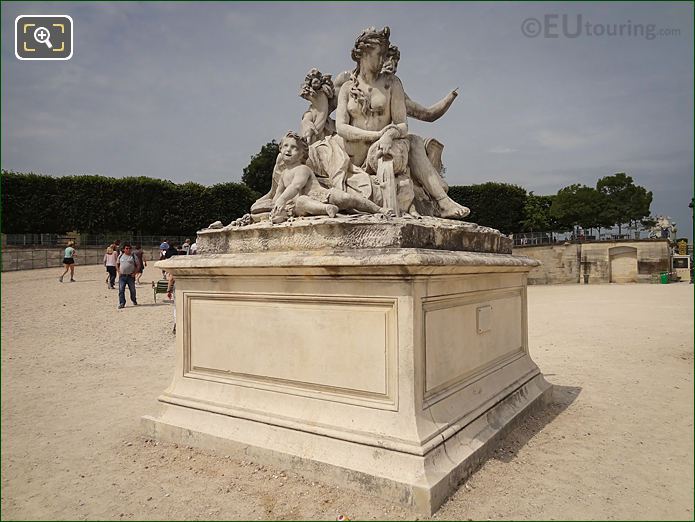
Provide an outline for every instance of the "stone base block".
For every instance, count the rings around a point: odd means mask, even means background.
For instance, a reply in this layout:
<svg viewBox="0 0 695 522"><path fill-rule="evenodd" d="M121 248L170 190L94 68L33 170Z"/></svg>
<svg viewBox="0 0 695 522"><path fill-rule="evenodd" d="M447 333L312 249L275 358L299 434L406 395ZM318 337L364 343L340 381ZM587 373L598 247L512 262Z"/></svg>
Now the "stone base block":
<svg viewBox="0 0 695 522"><path fill-rule="evenodd" d="M149 436L212 448L238 447L255 460L267 461L350 486L356 486L429 514L435 511L477 465L517 416L548 399L551 390L527 352L526 276L535 261L505 254L403 248L328 252L274 252L181 256L156 264L176 275L177 355L173 382L160 398L162 413L144 420Z"/></svg>
<svg viewBox="0 0 695 522"><path fill-rule="evenodd" d="M276 225L266 221L243 227L228 226L222 229L206 229L199 232L197 239L198 252L204 255L236 252L241 253L283 252L288 251L304 252L311 251L378 249L410 249L414 248L453 251L464 251L507 254L512 254L512 240L493 229L470 223L432 217L422 217L418 219L394 218L385 219L372 215L355 215L357 216L317 217L304 218Z"/></svg>
<svg viewBox="0 0 695 522"><path fill-rule="evenodd" d="M495 448L497 441L509 431L523 415L542 407L551 400L552 387L539 374L516 390L424 456L413 455L254 421L173 405L165 405L158 417L144 416L142 422L145 434L154 439L212 450L221 454L240 453L256 462L294 471L306 477L378 496L409 507L426 515L433 514L472 472L477 469Z"/></svg>

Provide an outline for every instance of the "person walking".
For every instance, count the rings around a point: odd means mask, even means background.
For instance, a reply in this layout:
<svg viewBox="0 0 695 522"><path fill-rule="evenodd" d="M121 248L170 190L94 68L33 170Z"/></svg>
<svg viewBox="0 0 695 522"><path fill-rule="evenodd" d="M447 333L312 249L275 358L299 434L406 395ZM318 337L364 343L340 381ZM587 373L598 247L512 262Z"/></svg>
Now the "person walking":
<svg viewBox="0 0 695 522"><path fill-rule="evenodd" d="M130 295L130 299L133 305L138 306L136 295L135 275L138 271L138 259L132 252L132 246L128 243L124 243L122 252L118 258L117 265L117 272L119 275L119 302L118 309L124 308L126 303L125 294L125 287L128 286Z"/></svg>
<svg viewBox="0 0 695 522"><path fill-rule="evenodd" d="M142 246L138 242L135 246L133 253L138 259L139 265L139 269L136 275L136 286L140 286L140 279L142 275L147 264Z"/></svg>
<svg viewBox="0 0 695 522"><path fill-rule="evenodd" d="M107 273L106 284L109 289L114 289L117 267L116 269L118 254L114 251L113 244L107 248L103 261L106 268Z"/></svg>
<svg viewBox="0 0 695 522"><path fill-rule="evenodd" d="M183 244L182 246L182 250L186 253L183 255L189 255L190 253L191 244L191 240L187 238Z"/></svg>
<svg viewBox="0 0 695 522"><path fill-rule="evenodd" d="M63 264L65 269L61 276L57 279L62 283L64 277L69 270L70 272L70 282L75 282L74 276L75 260L74 260L76 249L74 248L75 244L74 240L70 240L64 252Z"/></svg>

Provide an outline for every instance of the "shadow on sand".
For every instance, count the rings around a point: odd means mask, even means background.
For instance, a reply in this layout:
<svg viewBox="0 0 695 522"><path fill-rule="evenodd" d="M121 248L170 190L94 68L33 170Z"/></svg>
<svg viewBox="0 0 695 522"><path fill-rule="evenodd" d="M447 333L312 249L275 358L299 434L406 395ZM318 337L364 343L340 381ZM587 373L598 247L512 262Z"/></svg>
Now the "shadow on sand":
<svg viewBox="0 0 695 522"><path fill-rule="evenodd" d="M519 450L533 437L556 418L574 402L581 392L581 387L553 385L552 399L549 404L526 415L516 423L509 433L496 444L497 448L489 455L489 459L495 459L507 463L515 459Z"/></svg>

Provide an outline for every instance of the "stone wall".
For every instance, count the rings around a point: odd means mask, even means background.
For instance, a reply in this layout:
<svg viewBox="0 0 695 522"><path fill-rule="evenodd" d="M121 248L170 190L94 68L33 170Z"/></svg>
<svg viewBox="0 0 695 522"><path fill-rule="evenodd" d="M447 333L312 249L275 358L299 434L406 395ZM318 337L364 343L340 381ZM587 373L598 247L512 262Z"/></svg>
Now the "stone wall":
<svg viewBox="0 0 695 522"><path fill-rule="evenodd" d="M514 254L527 256L541 261L542 265L532 270L529 275L529 284L558 284L583 283L586 275L588 283L607 283L650 282L653 274L669 270L670 262L670 251L668 239L652 240L609 241L530 246L514 246Z"/></svg>
<svg viewBox="0 0 695 522"><path fill-rule="evenodd" d="M532 269L528 277L529 284L562 284L579 283L580 276L581 244L556 244L554 245L528 246L514 246L513 254L527 256L536 259L542 263L539 267Z"/></svg>

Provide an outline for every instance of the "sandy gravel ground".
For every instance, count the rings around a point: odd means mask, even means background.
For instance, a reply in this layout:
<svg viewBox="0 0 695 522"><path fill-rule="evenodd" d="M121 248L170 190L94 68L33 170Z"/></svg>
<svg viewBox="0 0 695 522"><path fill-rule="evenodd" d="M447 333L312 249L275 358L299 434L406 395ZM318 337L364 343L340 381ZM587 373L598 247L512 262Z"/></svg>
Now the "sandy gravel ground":
<svg viewBox="0 0 695 522"><path fill-rule="evenodd" d="M168 384L174 363L171 306L168 302L153 303L151 288L139 288L139 306L117 310L117 294L105 287L103 267L77 267L76 283L57 283L58 269L2 273L2 519L179 519L334 519L341 513L353 519L414 519L417 514L375 498L304 479L286 470L258 466L237 455L219 455L147 440L140 433L140 416L156 412L156 397ZM693 285L669 284L529 287L530 343L533 358L556 388L554 404L510 433L499 450L432 518L439 519L693 519ZM145 279L153 278L156 269L151 268Z"/></svg>

